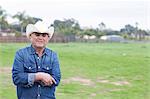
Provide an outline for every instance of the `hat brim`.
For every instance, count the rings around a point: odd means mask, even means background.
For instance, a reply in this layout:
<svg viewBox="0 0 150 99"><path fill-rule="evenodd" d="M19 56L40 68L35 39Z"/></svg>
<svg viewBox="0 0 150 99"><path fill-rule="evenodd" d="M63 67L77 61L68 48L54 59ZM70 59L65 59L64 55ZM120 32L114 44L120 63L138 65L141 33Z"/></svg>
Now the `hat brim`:
<svg viewBox="0 0 150 99"><path fill-rule="evenodd" d="M50 39L53 35L54 33L54 27L44 28L42 28L42 27L31 24L28 24L26 28L26 35L28 39L33 32L43 33L47 33L49 36Z"/></svg>

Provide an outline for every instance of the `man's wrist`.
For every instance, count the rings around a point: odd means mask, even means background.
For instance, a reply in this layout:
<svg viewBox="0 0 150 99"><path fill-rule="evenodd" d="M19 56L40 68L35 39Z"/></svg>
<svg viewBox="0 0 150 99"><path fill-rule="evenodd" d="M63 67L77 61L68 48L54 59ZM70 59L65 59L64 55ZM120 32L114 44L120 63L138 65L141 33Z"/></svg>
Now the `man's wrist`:
<svg viewBox="0 0 150 99"><path fill-rule="evenodd" d="M40 81L42 79L40 71L39 73L38 71L35 75L35 81Z"/></svg>

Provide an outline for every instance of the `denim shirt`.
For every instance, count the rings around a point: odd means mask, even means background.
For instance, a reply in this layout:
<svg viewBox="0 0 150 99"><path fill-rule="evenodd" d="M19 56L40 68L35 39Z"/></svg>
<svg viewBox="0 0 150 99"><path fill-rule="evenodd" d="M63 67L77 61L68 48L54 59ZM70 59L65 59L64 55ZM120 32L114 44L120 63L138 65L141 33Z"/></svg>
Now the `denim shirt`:
<svg viewBox="0 0 150 99"><path fill-rule="evenodd" d="M59 83L61 78L61 74L59 65L59 61L56 53L51 50L47 48L45 48L43 53L42 57L38 57L38 56L35 51L35 49L31 46L24 48L17 51L15 57L12 70L12 78L14 83L17 87L17 95L18 99L55 99L55 91L56 85L57 87ZM44 72L49 74L55 79L56 83L57 84L53 84L50 86L44 86L42 83L38 82L34 82L35 77L35 73L37 73L38 72Z"/></svg>

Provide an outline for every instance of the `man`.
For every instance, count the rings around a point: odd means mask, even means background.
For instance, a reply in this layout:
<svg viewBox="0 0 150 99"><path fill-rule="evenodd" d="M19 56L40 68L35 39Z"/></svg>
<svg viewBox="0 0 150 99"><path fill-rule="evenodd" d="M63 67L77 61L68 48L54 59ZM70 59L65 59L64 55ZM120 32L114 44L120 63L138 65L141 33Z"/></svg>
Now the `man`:
<svg viewBox="0 0 150 99"><path fill-rule="evenodd" d="M21 49L17 51L15 57L12 70L12 76L14 84L17 86L17 95L18 99L55 99L55 89L58 85L60 81L61 76L58 58L56 53L46 47L46 46L48 43L54 32L54 28L52 27L48 27L42 22L40 21L35 24L29 24L26 29L26 33L27 37L31 42L31 46Z"/></svg>

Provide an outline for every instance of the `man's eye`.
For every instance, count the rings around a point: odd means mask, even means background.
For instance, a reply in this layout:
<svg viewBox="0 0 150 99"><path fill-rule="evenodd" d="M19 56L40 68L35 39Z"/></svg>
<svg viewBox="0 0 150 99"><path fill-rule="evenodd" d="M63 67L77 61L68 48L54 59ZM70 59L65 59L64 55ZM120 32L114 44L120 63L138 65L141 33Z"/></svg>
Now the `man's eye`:
<svg viewBox="0 0 150 99"><path fill-rule="evenodd" d="M40 36L40 34L39 33L35 33L34 32L35 36Z"/></svg>

